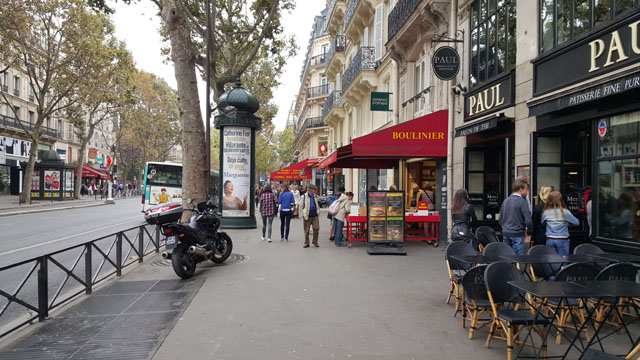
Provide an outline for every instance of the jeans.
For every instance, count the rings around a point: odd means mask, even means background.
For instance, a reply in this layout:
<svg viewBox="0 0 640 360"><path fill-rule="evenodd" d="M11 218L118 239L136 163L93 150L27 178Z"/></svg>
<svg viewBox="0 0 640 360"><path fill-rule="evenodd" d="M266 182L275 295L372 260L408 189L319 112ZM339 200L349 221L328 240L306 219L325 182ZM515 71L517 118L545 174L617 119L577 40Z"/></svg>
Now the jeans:
<svg viewBox="0 0 640 360"><path fill-rule="evenodd" d="M546 245L552 248L554 248L559 255L568 255L570 250L570 243L569 239L561 239L547 238Z"/></svg>
<svg viewBox="0 0 640 360"><path fill-rule="evenodd" d="M342 244L343 230L344 222L339 220L335 219L334 231L333 238L334 236L334 241L336 246L341 246Z"/></svg>
<svg viewBox="0 0 640 360"><path fill-rule="evenodd" d="M503 242L508 245L512 247L517 255L524 255L525 244L524 241L524 237L522 236L517 237L503 236Z"/></svg>
<svg viewBox="0 0 640 360"><path fill-rule="evenodd" d="M262 236L264 239L265 235L266 230L268 233L268 238L271 238L272 227L272 223L275 216L276 215L266 216L262 215L262 226L263 224L262 231Z"/></svg>
<svg viewBox="0 0 640 360"><path fill-rule="evenodd" d="M288 240L288 236L290 227L290 223L292 215L292 211L280 211L281 226L280 228L281 238L286 239Z"/></svg>

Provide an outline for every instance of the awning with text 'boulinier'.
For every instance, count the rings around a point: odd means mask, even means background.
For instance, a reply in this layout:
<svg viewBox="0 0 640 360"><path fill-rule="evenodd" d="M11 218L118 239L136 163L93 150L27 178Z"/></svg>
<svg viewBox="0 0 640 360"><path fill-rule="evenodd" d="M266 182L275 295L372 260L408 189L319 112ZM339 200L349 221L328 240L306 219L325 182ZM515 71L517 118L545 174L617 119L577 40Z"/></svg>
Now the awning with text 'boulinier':
<svg viewBox="0 0 640 360"><path fill-rule="evenodd" d="M270 180L275 181L289 181L308 180L312 179L312 168L316 166L319 162L319 159L307 159L271 173L270 176Z"/></svg>
<svg viewBox="0 0 640 360"><path fill-rule="evenodd" d="M442 110L360 137L353 139L352 144L341 147L322 161L318 167L349 168L393 168L395 160L423 157L447 157L448 110Z"/></svg>

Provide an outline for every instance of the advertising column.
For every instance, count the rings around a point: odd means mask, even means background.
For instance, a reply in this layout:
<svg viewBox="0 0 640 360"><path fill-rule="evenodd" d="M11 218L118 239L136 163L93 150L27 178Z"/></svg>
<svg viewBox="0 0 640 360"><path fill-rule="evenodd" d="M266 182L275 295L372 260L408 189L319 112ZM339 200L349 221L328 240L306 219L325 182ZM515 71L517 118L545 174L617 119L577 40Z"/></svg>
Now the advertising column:
<svg viewBox="0 0 640 360"><path fill-rule="evenodd" d="M228 126L223 128L223 164L222 181L223 185L222 208L222 213L224 217L246 217L250 215L249 206L249 195L251 191L251 155L252 151L251 142L251 137L252 129L248 127L232 126Z"/></svg>

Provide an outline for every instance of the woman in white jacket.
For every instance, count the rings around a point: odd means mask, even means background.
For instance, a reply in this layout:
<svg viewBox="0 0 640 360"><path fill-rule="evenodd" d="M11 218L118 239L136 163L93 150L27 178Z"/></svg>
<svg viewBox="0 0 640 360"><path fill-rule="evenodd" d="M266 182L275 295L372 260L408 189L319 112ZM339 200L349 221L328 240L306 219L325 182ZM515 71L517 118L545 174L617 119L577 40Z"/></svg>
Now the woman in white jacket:
<svg viewBox="0 0 640 360"><path fill-rule="evenodd" d="M301 198L300 192L298 188L298 185L294 185L293 187L293 191L292 192L294 196L295 206L296 207L293 211L293 218L297 218L298 216L298 209Z"/></svg>
<svg viewBox="0 0 640 360"><path fill-rule="evenodd" d="M346 216L349 211L350 207L353 197L353 193L348 192L342 194L337 200L340 204L338 213L334 217L335 222L334 227L334 235L333 233L334 241L336 246L344 246L348 245L346 243L343 245L342 242L343 229L346 218Z"/></svg>

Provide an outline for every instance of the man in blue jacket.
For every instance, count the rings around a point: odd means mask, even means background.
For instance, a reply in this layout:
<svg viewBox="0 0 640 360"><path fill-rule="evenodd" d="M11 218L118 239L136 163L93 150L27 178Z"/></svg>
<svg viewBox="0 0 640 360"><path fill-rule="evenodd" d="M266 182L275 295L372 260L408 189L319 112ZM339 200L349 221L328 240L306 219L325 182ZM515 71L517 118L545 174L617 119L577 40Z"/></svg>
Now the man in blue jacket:
<svg viewBox="0 0 640 360"><path fill-rule="evenodd" d="M502 203L500 214L499 223L502 229L503 242L513 248L517 255L524 255L525 243L529 243L533 231L531 214L527 198L529 187L527 183L521 179L516 179L512 186L513 193Z"/></svg>

